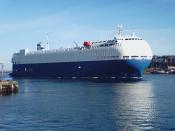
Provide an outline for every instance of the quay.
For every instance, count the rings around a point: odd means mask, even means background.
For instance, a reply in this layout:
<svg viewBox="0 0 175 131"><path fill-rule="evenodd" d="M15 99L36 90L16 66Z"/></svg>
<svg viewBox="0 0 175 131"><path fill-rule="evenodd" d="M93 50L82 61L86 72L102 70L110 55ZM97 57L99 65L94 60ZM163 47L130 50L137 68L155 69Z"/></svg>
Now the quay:
<svg viewBox="0 0 175 131"><path fill-rule="evenodd" d="M0 80L0 94L1 96L5 95L9 95L14 94L18 92L18 82L17 81L9 80ZM2 77L4 74L4 66L3 62L0 61L1 69L0 77Z"/></svg>
<svg viewBox="0 0 175 131"><path fill-rule="evenodd" d="M0 95L7 95L14 94L18 92L18 82L17 81L9 80L0 80Z"/></svg>

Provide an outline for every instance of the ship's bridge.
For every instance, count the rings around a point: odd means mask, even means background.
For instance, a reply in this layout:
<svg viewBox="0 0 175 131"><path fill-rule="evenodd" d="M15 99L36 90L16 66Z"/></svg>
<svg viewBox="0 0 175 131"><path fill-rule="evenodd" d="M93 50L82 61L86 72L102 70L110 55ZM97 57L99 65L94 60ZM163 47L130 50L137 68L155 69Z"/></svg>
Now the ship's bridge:
<svg viewBox="0 0 175 131"><path fill-rule="evenodd" d="M135 32L134 32L129 36L127 36L123 39L126 40L143 40L141 38L135 35Z"/></svg>
<svg viewBox="0 0 175 131"><path fill-rule="evenodd" d="M137 36L136 35L134 32L130 35L126 36L123 35L123 28L122 30L123 26L122 25L118 25L118 32L116 37L114 37L114 41L115 40L119 43L120 47L118 51L122 58L123 57L125 59L141 59L143 58L152 59L152 51L149 45L146 41L141 38Z"/></svg>
<svg viewBox="0 0 175 131"><path fill-rule="evenodd" d="M118 31L116 37L114 37L114 40L120 41L121 40L142 40L140 37L136 36L135 32L132 32L132 34L127 36L124 36L123 33L123 26L122 25L118 25L117 28Z"/></svg>
<svg viewBox="0 0 175 131"><path fill-rule="evenodd" d="M132 34L127 36L123 36L122 34L118 34L115 38L114 36L114 40L120 41L121 40L143 40L143 39L137 36L136 36L135 32L132 32Z"/></svg>

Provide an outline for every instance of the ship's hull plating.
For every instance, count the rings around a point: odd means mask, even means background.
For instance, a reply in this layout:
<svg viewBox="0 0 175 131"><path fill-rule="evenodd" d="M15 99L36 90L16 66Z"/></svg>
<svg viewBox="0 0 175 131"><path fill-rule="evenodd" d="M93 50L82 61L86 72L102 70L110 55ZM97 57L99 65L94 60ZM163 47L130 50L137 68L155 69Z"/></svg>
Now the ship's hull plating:
<svg viewBox="0 0 175 131"><path fill-rule="evenodd" d="M13 69L12 76L18 76L47 77L58 77L62 78L81 77L95 77L106 78L110 77L121 78L141 78L141 76L146 67L148 67L150 63L150 60L143 59L141 60L111 60L95 61L75 62L70 62L54 63L50 63L30 64L13 64Z"/></svg>

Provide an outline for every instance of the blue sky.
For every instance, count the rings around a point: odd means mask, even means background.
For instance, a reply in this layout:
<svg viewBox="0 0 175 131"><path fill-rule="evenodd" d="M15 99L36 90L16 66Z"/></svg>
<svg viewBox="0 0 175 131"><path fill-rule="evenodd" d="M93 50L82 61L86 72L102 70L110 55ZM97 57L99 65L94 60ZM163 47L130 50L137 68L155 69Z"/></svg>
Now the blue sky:
<svg viewBox="0 0 175 131"><path fill-rule="evenodd" d="M46 35L49 35L50 48L69 47L74 46L73 41L76 41L80 45L85 40L93 40L91 41L99 40L112 39L116 32L116 28L117 24L123 24L125 28L125 33L131 33L133 30L139 36L145 39L149 43L153 50L153 53L159 55L175 55L175 0L0 0L0 43L1 47L0 54L0 60L4 62L6 69L11 69L11 65L10 61L13 53L20 49L27 48L33 50L36 48L36 44L41 41L46 43Z"/></svg>

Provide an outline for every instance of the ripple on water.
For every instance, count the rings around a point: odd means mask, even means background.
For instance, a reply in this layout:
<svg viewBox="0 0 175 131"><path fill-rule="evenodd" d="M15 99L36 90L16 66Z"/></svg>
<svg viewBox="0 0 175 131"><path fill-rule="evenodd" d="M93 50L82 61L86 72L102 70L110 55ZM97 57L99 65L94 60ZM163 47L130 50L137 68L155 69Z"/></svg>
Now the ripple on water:
<svg viewBox="0 0 175 131"><path fill-rule="evenodd" d="M175 130L175 94L174 96L175 88L175 76L161 75L145 75L144 80L135 82L108 82L93 80L95 81L85 80L69 80L45 79L18 79L20 87L19 93L15 96L10 96L0 97L0 130L19 130L23 129L30 130L59 130L63 131L68 130L74 130L78 131L87 130L93 130L97 131L134 129L145 130L150 130L154 129L161 130Z"/></svg>

